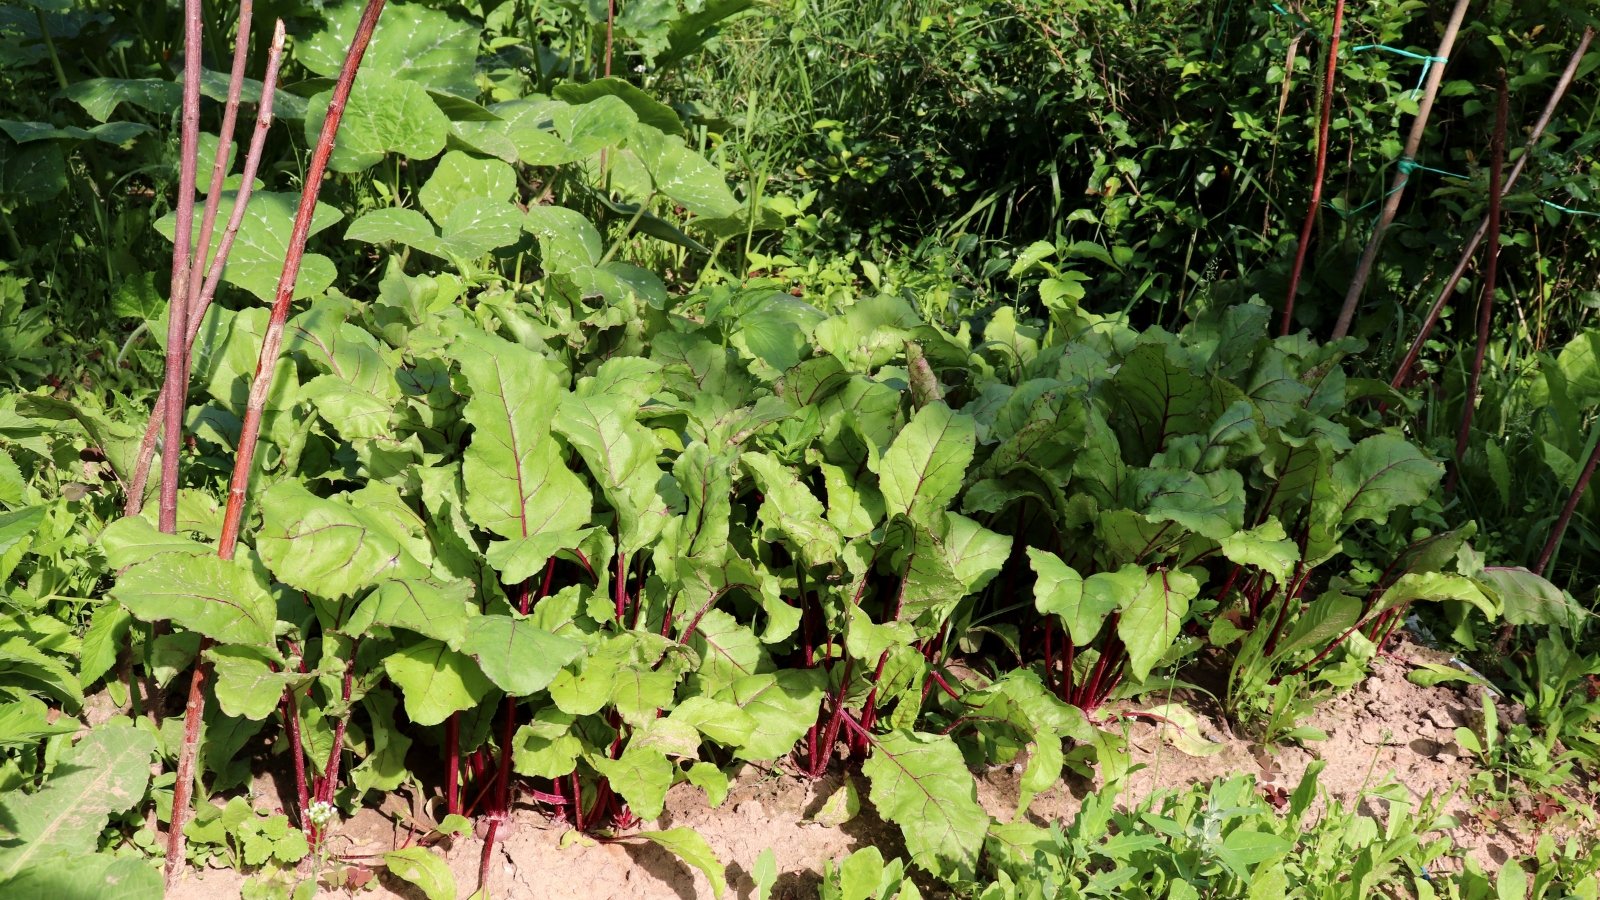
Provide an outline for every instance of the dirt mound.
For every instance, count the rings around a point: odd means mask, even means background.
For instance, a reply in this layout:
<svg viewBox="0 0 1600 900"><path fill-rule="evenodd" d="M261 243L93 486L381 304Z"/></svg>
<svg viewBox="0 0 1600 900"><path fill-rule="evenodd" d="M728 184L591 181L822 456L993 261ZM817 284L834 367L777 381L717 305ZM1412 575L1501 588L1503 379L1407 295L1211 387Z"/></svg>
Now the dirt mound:
<svg viewBox="0 0 1600 900"><path fill-rule="evenodd" d="M1246 772L1255 776L1264 794L1293 790L1314 758L1326 763L1318 782L1334 798L1382 820L1388 801L1365 795L1390 777L1411 793L1414 805L1438 800L1458 824L1446 833L1465 853L1492 871L1510 857L1529 853L1545 825L1528 816L1487 816L1467 789L1479 767L1454 743L1453 730L1482 716L1478 688L1422 687L1407 681L1408 660L1439 662L1426 648L1402 644L1393 659L1376 660L1371 675L1357 689L1325 701L1307 723L1325 731L1329 739L1300 746L1261 747L1230 733L1221 719L1200 714L1202 735L1221 746L1213 755L1197 757L1178 752L1160 734L1163 724L1123 718L1134 770L1127 778L1120 802L1132 806L1160 792ZM691 827L700 834L726 867L731 896L751 897L751 870L760 852L772 847L778 866L777 898L814 897L823 860L839 859L859 847L876 844L888 856L901 851L899 830L879 819L866 801L866 783L858 777L835 774L813 783L787 773L746 766L734 776L727 801L712 809L699 789L681 783L668 794L665 812L652 828ZM665 850L640 839L601 843L572 834L566 825L527 805L518 805L491 864L492 896L532 900L585 897L643 900L712 897L709 881ZM377 865L382 853L405 844L407 832L378 810L361 810L330 838L330 851L354 866ZM1026 815L1035 823L1071 822L1085 793L1100 786L1070 778L1036 797ZM1008 822L1016 807L1021 765L995 767L978 775L978 799L993 816ZM229 869L193 874L167 896L176 900L206 900L237 895L244 877ZM464 895L476 884L482 844L478 837L464 837L442 850ZM839 826L815 821L825 805L848 781L861 792L861 813ZM414 889L381 873L362 897L422 897ZM1514 720L1519 711L1505 708L1502 719Z"/></svg>

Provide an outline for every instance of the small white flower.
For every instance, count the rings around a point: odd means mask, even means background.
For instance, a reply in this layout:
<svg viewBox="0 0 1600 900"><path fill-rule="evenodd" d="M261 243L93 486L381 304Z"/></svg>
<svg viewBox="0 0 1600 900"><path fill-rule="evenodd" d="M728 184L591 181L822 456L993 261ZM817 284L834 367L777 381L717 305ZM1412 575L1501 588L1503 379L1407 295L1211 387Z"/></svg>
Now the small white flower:
<svg viewBox="0 0 1600 900"><path fill-rule="evenodd" d="M327 825L335 816L336 809L330 804L322 801L315 801L310 806L306 816L312 823L319 827Z"/></svg>
<svg viewBox="0 0 1600 900"><path fill-rule="evenodd" d="M643 74L646 70L646 66L643 64L639 64L633 67L633 71L636 73Z"/></svg>

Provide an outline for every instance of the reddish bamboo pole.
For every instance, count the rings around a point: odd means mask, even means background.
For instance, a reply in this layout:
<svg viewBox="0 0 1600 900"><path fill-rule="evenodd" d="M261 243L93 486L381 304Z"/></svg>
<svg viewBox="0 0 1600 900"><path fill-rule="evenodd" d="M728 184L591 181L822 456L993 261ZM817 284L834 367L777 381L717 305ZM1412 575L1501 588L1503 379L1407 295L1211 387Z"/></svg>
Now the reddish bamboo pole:
<svg viewBox="0 0 1600 900"><path fill-rule="evenodd" d="M1297 292L1322 196L1327 162L1332 105L1340 36L1345 4L1345 0L1336 0L1328 49L1320 114L1314 181L1306 215L1300 235L1283 308L1280 334L1289 335Z"/></svg>
<svg viewBox="0 0 1600 900"><path fill-rule="evenodd" d="M1388 228L1397 214L1409 176L1407 171L1397 171L1369 241L1358 264L1331 336L1334 341L1347 335L1358 303L1373 269ZM1418 110L1403 150L1402 160L1413 160L1420 147L1444 71L1444 61L1429 68ZM1448 60L1470 0L1457 0L1434 56L1439 60Z"/></svg>

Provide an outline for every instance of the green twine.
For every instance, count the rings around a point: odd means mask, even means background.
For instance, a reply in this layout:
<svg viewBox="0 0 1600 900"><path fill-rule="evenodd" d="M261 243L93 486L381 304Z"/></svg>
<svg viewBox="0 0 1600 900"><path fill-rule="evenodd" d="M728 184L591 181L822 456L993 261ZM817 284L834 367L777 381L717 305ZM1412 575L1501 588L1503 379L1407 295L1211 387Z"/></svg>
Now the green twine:
<svg viewBox="0 0 1600 900"><path fill-rule="evenodd" d="M1341 209L1330 202L1324 202L1325 206L1344 218L1357 214L1381 202L1404 188L1413 172L1426 172L1453 179L1464 181L1472 180L1468 176L1418 163L1414 158L1403 157L1395 161L1395 167L1404 178L1381 197L1355 208L1346 210ZM1539 198L1539 203L1546 207L1573 215L1595 217L1600 218L1600 212L1572 208Z"/></svg>
<svg viewBox="0 0 1600 900"><path fill-rule="evenodd" d="M1596 217L1600 217L1600 212L1576 209L1565 206L1546 200L1541 199L1539 202L1546 207L1574 215Z"/></svg>
<svg viewBox="0 0 1600 900"><path fill-rule="evenodd" d="M1395 161L1396 170L1402 175L1402 179L1381 197L1353 209L1341 210L1330 202L1323 204L1345 218L1357 214L1385 200L1405 187L1411 174L1417 171L1428 172L1459 180L1471 180L1466 176L1420 164L1412 157L1403 157Z"/></svg>
<svg viewBox="0 0 1600 900"><path fill-rule="evenodd" d="M1363 52L1369 50L1381 50L1409 58L1419 60L1423 63L1417 84L1412 93L1413 98L1420 94L1432 67L1435 63L1443 64L1448 62L1448 58L1426 54L1421 54L1383 44L1366 44L1357 46L1351 48L1351 53Z"/></svg>

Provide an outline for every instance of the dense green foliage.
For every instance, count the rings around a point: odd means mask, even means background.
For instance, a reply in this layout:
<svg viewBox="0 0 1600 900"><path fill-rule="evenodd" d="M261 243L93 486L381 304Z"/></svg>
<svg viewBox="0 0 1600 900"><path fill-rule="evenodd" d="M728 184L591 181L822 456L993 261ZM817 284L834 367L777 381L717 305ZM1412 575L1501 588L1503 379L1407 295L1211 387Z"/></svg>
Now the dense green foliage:
<svg viewBox="0 0 1600 900"><path fill-rule="evenodd" d="M1181 727L1198 672L1212 676L1220 714L1262 744L1319 738L1303 721L1316 699L1355 684L1408 620L1474 662L1527 710L1527 721L1461 731L1487 773L1477 795L1582 785L1600 757L1593 566L1600 563L1599 499L1583 497L1548 582L1536 558L1600 431L1600 331L1591 331L1600 248L1572 209L1597 210L1592 51L1508 206L1503 311L1457 490L1442 490L1473 347L1453 320L1427 349L1423 384L1390 389L1391 367L1458 240L1482 215L1492 71L1509 68L1515 123L1537 115L1587 16L1555 5L1490 2L1461 35L1419 161L1464 178L1417 172L1355 334L1321 343L1398 157L1418 66L1380 51L1350 51L1339 73L1338 164L1293 335L1273 336L1308 182L1325 9L1169 2L622 2L509 2L393 3L383 12L330 160L264 413L238 554L218 554L229 482L304 174L361 6L264 1L249 41L262 48L278 14L294 34L264 161L193 356L182 440L176 534L158 531L156 474L143 513L121 515L163 365L177 173L181 13L165 5L25 0L0 10L0 217L11 256L0 267L0 567L6 590L0 621L0 890L20 896L160 891L151 821L171 824L190 673L203 672L204 727L188 858L255 871L262 897L340 884L323 844L341 818L404 787L435 799L438 837L469 832L474 811L499 821L513 789L590 833L626 832L661 815L668 789L687 782L720 806L740 762L818 777L834 764L860 771L876 813L903 832L905 859L862 850L825 872L825 897L914 896L931 887L986 899L1085 896L1596 896L1593 842L1543 840L1525 868L1429 874L1450 847L1439 811L1385 785L1386 822L1319 794L1314 770L1282 809L1238 779L1116 807L1128 763L1118 713L1142 701ZM1345 42L1431 48L1439 23L1415 1L1353 4ZM1071 770L1107 785L1069 826L1039 827L1020 815ZM979 805L972 769L1021 763L1018 819L1002 825ZM455 894L451 872L423 845L385 854L387 869L433 897ZM239 792L269 766L305 776L285 816L257 814ZM725 889L723 866L692 829L638 833ZM225 98L230 14L207 8L204 95ZM207 184L222 198L212 253L244 184ZM94 706L127 712L77 734Z"/></svg>

